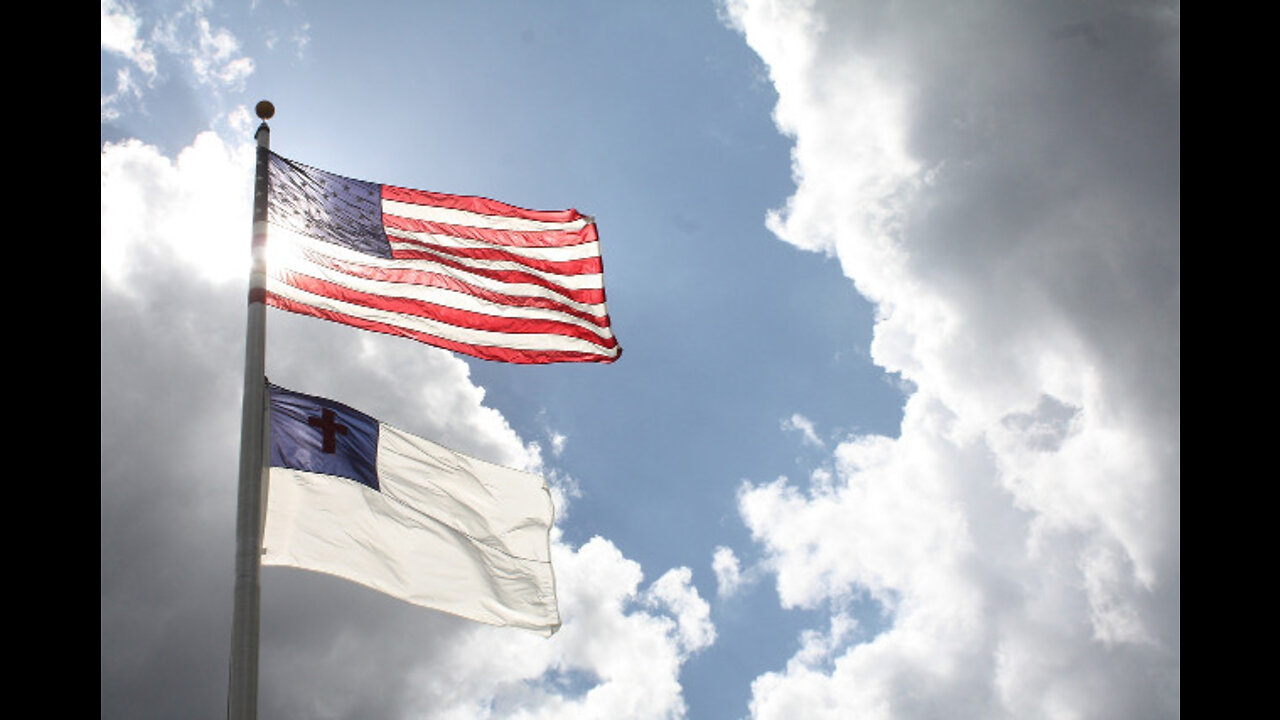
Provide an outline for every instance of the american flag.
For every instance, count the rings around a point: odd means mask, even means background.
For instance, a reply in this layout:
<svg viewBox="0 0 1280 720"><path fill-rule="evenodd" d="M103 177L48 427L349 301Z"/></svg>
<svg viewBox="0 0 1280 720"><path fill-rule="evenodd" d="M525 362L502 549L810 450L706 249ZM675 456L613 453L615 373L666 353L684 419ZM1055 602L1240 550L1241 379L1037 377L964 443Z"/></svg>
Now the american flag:
<svg viewBox="0 0 1280 720"><path fill-rule="evenodd" d="M482 197L443 194L351 179L313 168L270 152L269 164L267 304L276 308L414 340L483 359L512 363L613 362L621 355L606 307L601 252L594 219L573 209L558 211L529 210Z"/></svg>

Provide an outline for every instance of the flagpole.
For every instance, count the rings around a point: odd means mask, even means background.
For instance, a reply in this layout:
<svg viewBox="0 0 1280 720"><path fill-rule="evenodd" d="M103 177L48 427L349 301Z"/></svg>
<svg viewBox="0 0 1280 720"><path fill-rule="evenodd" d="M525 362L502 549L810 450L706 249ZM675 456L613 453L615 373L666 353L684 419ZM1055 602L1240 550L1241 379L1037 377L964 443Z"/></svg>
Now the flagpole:
<svg viewBox="0 0 1280 720"><path fill-rule="evenodd" d="M256 720L257 713L260 586L259 582L266 476L265 438L269 428L266 421L265 352L266 308L265 304L269 130L266 121L274 115L274 106L264 99L254 108L261 122L255 134L257 144L251 253L252 259L249 287L236 531L235 580L227 711L228 720Z"/></svg>

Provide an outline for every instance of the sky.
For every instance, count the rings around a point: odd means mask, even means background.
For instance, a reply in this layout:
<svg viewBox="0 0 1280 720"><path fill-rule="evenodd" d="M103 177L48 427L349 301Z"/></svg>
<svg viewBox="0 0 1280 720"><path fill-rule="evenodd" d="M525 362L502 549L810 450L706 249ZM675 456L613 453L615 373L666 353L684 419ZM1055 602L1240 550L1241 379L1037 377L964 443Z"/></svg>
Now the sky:
<svg viewBox="0 0 1280 720"><path fill-rule="evenodd" d="M232 603L235 511L257 100L272 100L271 149L288 158L354 179L493 198L531 209L576 208L598 220L611 320L624 353L616 364L506 365L269 309L266 366L273 383L347 403L387 423L475 457L544 474L557 504L552 553L563 626L555 636L483 625L405 603L336 578L286 567L262 569L259 716L266 718L751 718L1168 718L1180 716L1180 6L1177 2L808 0L383 2L101 2L101 718L225 717Z"/></svg>

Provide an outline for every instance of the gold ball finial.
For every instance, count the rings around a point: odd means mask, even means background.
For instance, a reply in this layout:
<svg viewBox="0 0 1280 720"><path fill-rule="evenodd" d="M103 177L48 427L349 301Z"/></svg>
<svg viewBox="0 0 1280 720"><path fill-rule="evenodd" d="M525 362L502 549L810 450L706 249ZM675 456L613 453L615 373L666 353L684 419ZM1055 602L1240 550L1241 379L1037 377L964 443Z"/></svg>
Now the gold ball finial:
<svg viewBox="0 0 1280 720"><path fill-rule="evenodd" d="M259 118L265 121L273 117L275 110L274 106L270 101L262 100L257 103L255 107L255 112Z"/></svg>

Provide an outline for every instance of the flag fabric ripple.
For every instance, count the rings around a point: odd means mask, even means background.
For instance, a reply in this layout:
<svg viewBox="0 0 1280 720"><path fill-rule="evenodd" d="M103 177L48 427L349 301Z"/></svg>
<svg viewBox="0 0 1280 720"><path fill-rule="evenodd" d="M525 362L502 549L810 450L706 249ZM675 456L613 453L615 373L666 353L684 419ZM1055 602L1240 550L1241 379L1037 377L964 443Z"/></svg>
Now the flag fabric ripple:
<svg viewBox="0 0 1280 720"><path fill-rule="evenodd" d="M527 628L548 637L561 626L549 549L554 510L546 482L539 476L469 457L391 427L355 409L329 399L294 392L268 383L270 418L268 493L262 553L263 565L293 567L335 575L405 601L487 624Z"/></svg>
<svg viewBox="0 0 1280 720"><path fill-rule="evenodd" d="M483 359L510 363L613 362L621 355L606 306L601 251L594 219L574 210L534 211L481 197L442 194L351 179L313 168L270 152L268 216L270 227L266 303L276 308L414 340Z"/></svg>

